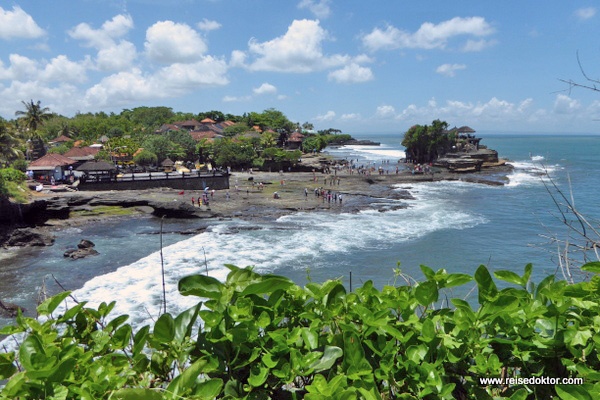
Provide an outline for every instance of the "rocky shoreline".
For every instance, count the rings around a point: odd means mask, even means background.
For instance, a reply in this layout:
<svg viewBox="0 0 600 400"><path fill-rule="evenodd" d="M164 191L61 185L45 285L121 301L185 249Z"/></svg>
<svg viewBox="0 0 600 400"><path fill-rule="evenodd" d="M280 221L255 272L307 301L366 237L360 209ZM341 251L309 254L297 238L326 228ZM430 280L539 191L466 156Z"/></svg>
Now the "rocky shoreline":
<svg viewBox="0 0 600 400"><path fill-rule="evenodd" d="M4 203L2 210L13 218L20 217L20 221L1 225L5 228L0 233L0 246L44 246L53 244L51 233L64 227L104 221L110 219L150 214L156 217L189 219L234 218L259 221L263 219L270 220L295 212L314 212L354 213L366 209L375 209L381 212L407 207L406 201L413 198L407 189L398 189L397 185L423 182L460 180L467 182L492 185L504 185L506 176L512 169L508 164L485 169L480 173L464 174L441 171L430 174L413 174L403 171L399 174L369 175L350 174L346 171L333 174L302 172L273 173L267 172L235 172L230 178L230 190L218 190L210 198L209 206L192 204L192 198L197 199L202 196L202 190L183 191L166 188L130 191L80 192L55 193L37 197L29 204L21 205L11 203L12 211ZM314 192L318 187L343 196L342 204L326 202L320 197L316 197ZM272 196L276 191L280 198ZM259 183L263 184L259 190Z"/></svg>

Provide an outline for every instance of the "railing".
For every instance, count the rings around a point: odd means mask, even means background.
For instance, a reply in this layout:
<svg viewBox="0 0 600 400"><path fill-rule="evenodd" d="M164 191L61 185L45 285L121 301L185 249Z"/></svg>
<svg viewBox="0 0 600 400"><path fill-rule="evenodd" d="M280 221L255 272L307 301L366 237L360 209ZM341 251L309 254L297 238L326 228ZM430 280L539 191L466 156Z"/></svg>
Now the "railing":
<svg viewBox="0 0 600 400"><path fill-rule="evenodd" d="M226 172L214 170L210 172L206 171L198 171L187 173L183 173L175 172L177 173L162 172L134 173L119 177L118 176L94 175L88 176L84 183L89 183L122 182L127 182L161 180L178 180L194 178L220 177L228 175Z"/></svg>

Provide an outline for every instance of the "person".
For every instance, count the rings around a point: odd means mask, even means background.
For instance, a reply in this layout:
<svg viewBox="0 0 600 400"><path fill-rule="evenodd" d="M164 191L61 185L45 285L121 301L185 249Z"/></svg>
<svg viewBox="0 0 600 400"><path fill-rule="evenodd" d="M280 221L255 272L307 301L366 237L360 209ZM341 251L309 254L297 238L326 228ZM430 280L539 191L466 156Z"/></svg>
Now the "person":
<svg viewBox="0 0 600 400"><path fill-rule="evenodd" d="M229 200L230 199L230 195L229 191L227 191L225 197L226 195L226 200Z"/></svg>
<svg viewBox="0 0 600 400"><path fill-rule="evenodd" d="M196 205L195 204L195 199L193 196L191 199L192 206Z"/></svg>
<svg viewBox="0 0 600 400"><path fill-rule="evenodd" d="M338 198L340 205L342 204L342 195L340 194L339 193Z"/></svg>
<svg viewBox="0 0 600 400"><path fill-rule="evenodd" d="M211 191L211 199L214 197L215 191L213 188Z"/></svg>
<svg viewBox="0 0 600 400"><path fill-rule="evenodd" d="M273 194L273 198L275 199L279 199L280 197L277 191L276 190Z"/></svg>
<svg viewBox="0 0 600 400"><path fill-rule="evenodd" d="M308 189L306 188L304 188L304 192L306 199L308 196Z"/></svg>

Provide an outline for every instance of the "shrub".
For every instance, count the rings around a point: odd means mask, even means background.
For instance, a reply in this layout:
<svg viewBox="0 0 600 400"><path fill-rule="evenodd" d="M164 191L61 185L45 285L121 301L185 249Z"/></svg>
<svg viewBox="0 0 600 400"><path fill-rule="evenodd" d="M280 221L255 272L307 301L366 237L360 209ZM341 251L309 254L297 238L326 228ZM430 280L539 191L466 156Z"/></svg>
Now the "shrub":
<svg viewBox="0 0 600 400"><path fill-rule="evenodd" d="M12 168L6 168L4 169L0 169L0 175L1 179L7 182L21 183L25 181L26 177L25 173L19 170Z"/></svg>
<svg viewBox="0 0 600 400"><path fill-rule="evenodd" d="M22 172L25 172L29 163L26 160L22 159L17 159L11 163L11 167Z"/></svg>
<svg viewBox="0 0 600 400"><path fill-rule="evenodd" d="M178 282L181 295L201 297L200 303L176 316L166 313L134 333L125 316L109 317L115 302L90 309L81 303L52 317L69 292L48 299L38 307L38 313L49 319L40 321L18 315L15 326L4 327L0 333L10 335L27 332L18 351L0 354L0 379L10 379L0 394L6 398L227 399L304 398L308 400L360 399L591 399L600 397L599 352L600 275L573 286L549 276L536 285L530 282L531 265L527 265L522 276L510 271L495 271L495 277L512 285L500 290L486 267L481 265L473 276L421 267L426 280L403 286L387 286L378 291L369 280L354 292L348 292L340 281L310 282L302 289L287 278L274 275L259 275L250 268L241 269L228 264L230 271L224 283L205 275L188 276ZM585 378L585 383L577 385L517 383L513 384L482 384L478 378ZM447 289L474 281L478 289L477 308L465 300L455 299L438 304ZM588 263L582 270L600 274L600 263Z"/></svg>

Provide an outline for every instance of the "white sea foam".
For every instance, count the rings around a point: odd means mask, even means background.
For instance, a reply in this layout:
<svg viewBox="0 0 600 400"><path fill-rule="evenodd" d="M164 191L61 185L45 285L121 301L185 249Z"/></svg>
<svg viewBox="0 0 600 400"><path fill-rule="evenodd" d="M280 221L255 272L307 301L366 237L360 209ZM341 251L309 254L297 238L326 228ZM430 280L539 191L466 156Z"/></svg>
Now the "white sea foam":
<svg viewBox="0 0 600 400"><path fill-rule="evenodd" d="M390 248L395 242L412 240L442 229L463 229L487 222L484 217L466 211L437 195L449 190L467 190L467 185L459 182L445 188L441 185L414 185L415 200L408 201L412 207L381 213L374 209L352 214L312 213L298 213L282 217L268 225L254 226L252 222L236 221L227 221L195 236L167 247L163 251L167 303L169 312L176 314L198 303L198 298L181 296L178 291L178 282L183 276L205 273L205 256L210 276L223 280L229 271L222 265L228 263L240 266L255 265L259 272L270 272L281 268L302 270L308 267L315 268L324 257L348 257L360 249ZM149 323L160 314L162 299L162 285L160 256L157 252L113 272L91 279L73 294L80 300L88 300L91 306L97 306L103 301L114 301L118 302L112 315L130 314L130 322L137 328ZM391 200L395 205L400 202Z"/></svg>
<svg viewBox="0 0 600 400"><path fill-rule="evenodd" d="M368 159L376 161L378 160L389 159L395 160L403 158L406 156L405 152L396 148L389 148L385 145L379 146L366 146L352 145L348 145L335 149L330 149L329 152L334 155L339 152L355 152L356 154Z"/></svg>
<svg viewBox="0 0 600 400"><path fill-rule="evenodd" d="M542 185L542 178L547 175L553 176L556 171L562 168L559 164L548 165L542 164L538 161L544 160L544 156L533 156L531 160L521 161L512 161L508 163L514 167L514 171L508 176L509 182L506 186L513 187L524 185L528 186L537 185Z"/></svg>

